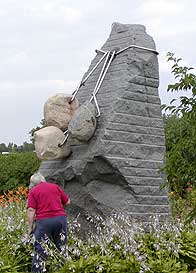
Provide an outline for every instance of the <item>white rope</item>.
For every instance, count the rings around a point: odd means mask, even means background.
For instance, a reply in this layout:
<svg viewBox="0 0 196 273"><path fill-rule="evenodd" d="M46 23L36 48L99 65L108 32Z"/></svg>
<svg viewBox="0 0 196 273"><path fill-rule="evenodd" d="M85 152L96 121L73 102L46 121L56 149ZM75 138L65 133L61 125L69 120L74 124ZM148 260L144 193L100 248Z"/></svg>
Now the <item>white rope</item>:
<svg viewBox="0 0 196 273"><path fill-rule="evenodd" d="M114 50L113 52L109 51L104 52L106 51L96 49L95 52L98 53L102 53L104 54L102 57L88 74L85 78L86 79L82 80L76 89L72 94L72 97L70 103L74 100L79 91L80 87L84 85L84 84L91 75L102 61L103 61L105 57L106 59L103 65L102 69L100 73L94 89L92 95L90 99L90 102L94 101L97 111L97 113L96 117L99 117L101 114L98 102L96 96L99 90L109 68L115 56L116 56L129 49L130 48L135 48L148 51L154 53L158 55L159 54L156 50L149 48L139 46L135 45L130 45L116 52ZM62 143L58 144L59 147L62 147L65 143L67 140L69 136L68 131L68 129L64 132L65 136L65 137Z"/></svg>

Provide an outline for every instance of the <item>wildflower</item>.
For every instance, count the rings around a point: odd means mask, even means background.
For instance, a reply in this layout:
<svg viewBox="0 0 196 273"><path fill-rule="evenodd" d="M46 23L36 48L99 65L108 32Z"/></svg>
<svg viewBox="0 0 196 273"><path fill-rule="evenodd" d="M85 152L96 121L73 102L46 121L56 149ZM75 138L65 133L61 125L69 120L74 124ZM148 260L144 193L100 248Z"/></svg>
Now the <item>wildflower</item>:
<svg viewBox="0 0 196 273"><path fill-rule="evenodd" d="M98 265L97 270L97 272L102 272L104 269L103 265Z"/></svg>
<svg viewBox="0 0 196 273"><path fill-rule="evenodd" d="M60 239L63 243L65 241L66 237L62 232L60 235Z"/></svg>
<svg viewBox="0 0 196 273"><path fill-rule="evenodd" d="M169 197L171 197L175 196L175 192L173 191L172 191L168 193Z"/></svg>
<svg viewBox="0 0 196 273"><path fill-rule="evenodd" d="M159 251L161 248L160 244L158 243L154 243L153 245L155 249L155 250Z"/></svg>
<svg viewBox="0 0 196 273"><path fill-rule="evenodd" d="M28 189L26 188L25 187L22 191L22 195L26 197L27 197L28 193Z"/></svg>
<svg viewBox="0 0 196 273"><path fill-rule="evenodd" d="M14 201L14 197L9 197L7 201L7 202L12 203Z"/></svg>

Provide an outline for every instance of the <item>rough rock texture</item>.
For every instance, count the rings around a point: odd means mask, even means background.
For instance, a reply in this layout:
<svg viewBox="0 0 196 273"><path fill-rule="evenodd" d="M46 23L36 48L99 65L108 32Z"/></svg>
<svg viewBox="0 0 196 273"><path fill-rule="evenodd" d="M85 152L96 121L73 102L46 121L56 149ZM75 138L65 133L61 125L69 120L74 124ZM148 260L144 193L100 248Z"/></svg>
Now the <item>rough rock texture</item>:
<svg viewBox="0 0 196 273"><path fill-rule="evenodd" d="M160 100L158 95L159 77L157 55L152 52L134 48L130 48L115 57L97 96L101 112L101 116L98 120L97 128L94 135L88 144L77 144L71 143L73 152L69 158L65 160L43 161L39 170L48 178L54 176L70 195L73 203L70 208L70 215L77 215L80 211L80 216L84 217L85 213L107 215L112 211L120 209L136 218L145 222L151 220L151 215L157 214L164 218L170 215L167 193L159 188L164 181L164 176L159 172L164 160L165 145L163 124L160 107ZM111 34L101 50L119 50L131 44L148 48L155 49L154 41L146 32L145 27L141 25L126 25L115 23L112 28ZM90 98L97 79L102 66L100 65L80 90L77 96L78 100L83 103ZM99 52L89 67L89 72L103 55Z"/></svg>
<svg viewBox="0 0 196 273"><path fill-rule="evenodd" d="M64 131L66 130L71 119L75 111L79 106L78 100L76 99L71 102L71 97L70 95L66 95L62 93L58 93L53 96L50 97L46 102L44 106L44 118L47 126L54 126Z"/></svg>
<svg viewBox="0 0 196 273"><path fill-rule="evenodd" d="M64 158L70 155L71 151L70 147L68 143L62 147L58 147L58 144L62 143L65 137L63 133L59 128L52 126L42 128L34 133L35 141L35 147L36 153L39 159L46 160L61 158Z"/></svg>
<svg viewBox="0 0 196 273"><path fill-rule="evenodd" d="M86 142L91 139L94 134L96 127L97 122L96 117L96 110L95 106L91 102L87 101L78 108L74 114L68 126L68 131L71 138L76 139L83 142Z"/></svg>

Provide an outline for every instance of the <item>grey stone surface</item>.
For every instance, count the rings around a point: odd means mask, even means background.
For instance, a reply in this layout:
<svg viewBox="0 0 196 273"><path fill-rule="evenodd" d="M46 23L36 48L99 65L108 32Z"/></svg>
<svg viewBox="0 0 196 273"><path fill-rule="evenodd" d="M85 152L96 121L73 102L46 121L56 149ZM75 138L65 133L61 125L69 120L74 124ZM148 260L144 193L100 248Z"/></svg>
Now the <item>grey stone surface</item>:
<svg viewBox="0 0 196 273"><path fill-rule="evenodd" d="M164 163L165 144L163 124L160 107L160 100L158 95L159 75L157 57L155 53L135 48L130 48L115 57L99 91L97 97L101 112L95 133L87 144L79 143L69 140L73 152L69 158L64 160L43 161L39 170L48 178L54 176L70 195L72 202L69 212L72 217L80 213L81 220L85 221L85 213L106 216L111 212L119 209L144 222L149 221L151 216L157 214L164 218L170 215L169 201L166 191L161 190L161 186L164 182L164 175L160 173L160 168ZM114 23L109 37L101 50L120 50L131 44L148 48L155 49L155 44L152 38L147 34L144 25L126 25ZM81 104L90 99L101 69L100 65L80 90L77 97ZM102 53L98 53L91 63L87 74L91 70L101 57Z"/></svg>
<svg viewBox="0 0 196 273"><path fill-rule="evenodd" d="M76 111L73 116L68 125L68 132L71 138L74 139L84 142L85 142L89 141L92 137L95 131L97 122L96 117L96 110L95 106L91 102L87 101L81 105Z"/></svg>

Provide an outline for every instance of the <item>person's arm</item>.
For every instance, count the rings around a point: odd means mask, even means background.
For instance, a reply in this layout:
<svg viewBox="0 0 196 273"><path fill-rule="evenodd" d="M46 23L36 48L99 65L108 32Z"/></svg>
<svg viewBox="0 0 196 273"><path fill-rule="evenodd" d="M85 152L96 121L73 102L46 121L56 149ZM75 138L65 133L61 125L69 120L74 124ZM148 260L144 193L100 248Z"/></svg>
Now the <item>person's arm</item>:
<svg viewBox="0 0 196 273"><path fill-rule="evenodd" d="M31 234L33 230L33 226L35 214L35 209L34 209L30 207L27 209L27 220L28 228L28 232L29 236Z"/></svg>
<svg viewBox="0 0 196 273"><path fill-rule="evenodd" d="M71 201L70 202L70 198L68 198L67 202L63 205L66 206L70 205Z"/></svg>
<svg viewBox="0 0 196 273"><path fill-rule="evenodd" d="M64 191L64 189L63 191L59 185L58 188L60 190L61 196L61 200L64 208L65 207L67 206L70 205L71 201L70 202L70 198Z"/></svg>

